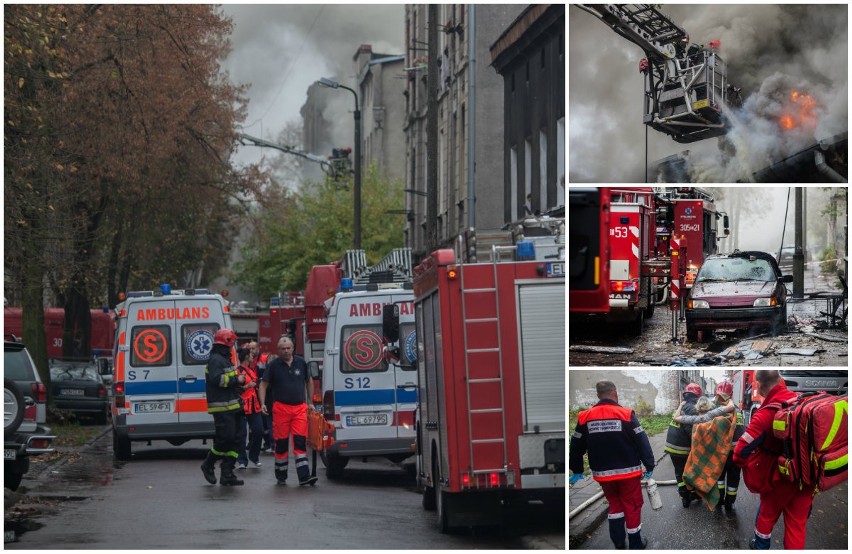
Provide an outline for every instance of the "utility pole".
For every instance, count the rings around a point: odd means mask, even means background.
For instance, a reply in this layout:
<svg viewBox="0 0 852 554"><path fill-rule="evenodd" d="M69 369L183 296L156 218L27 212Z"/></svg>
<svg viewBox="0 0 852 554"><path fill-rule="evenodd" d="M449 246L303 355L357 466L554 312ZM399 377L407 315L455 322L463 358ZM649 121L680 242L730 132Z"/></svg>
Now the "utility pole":
<svg viewBox="0 0 852 554"><path fill-rule="evenodd" d="M430 252L436 249L438 245L437 217L438 213L438 167L437 163L438 145L438 121L437 94L439 75L437 62L438 56L438 4L428 4L428 22L427 37L428 43L427 108L427 207L426 244Z"/></svg>
<svg viewBox="0 0 852 554"><path fill-rule="evenodd" d="M795 187L795 247L793 259L793 297L799 299L803 299L804 283L804 257L802 249L803 225L803 198L802 187Z"/></svg>

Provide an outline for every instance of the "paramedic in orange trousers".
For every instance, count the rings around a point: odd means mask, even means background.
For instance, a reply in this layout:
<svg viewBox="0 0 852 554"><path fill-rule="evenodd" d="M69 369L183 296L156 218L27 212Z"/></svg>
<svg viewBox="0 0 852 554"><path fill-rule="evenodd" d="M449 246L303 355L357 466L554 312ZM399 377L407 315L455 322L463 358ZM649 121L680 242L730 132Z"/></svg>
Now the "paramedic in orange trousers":
<svg viewBox="0 0 852 554"><path fill-rule="evenodd" d="M651 478L654 467L654 459L649 440L633 410L620 406L615 384L609 381L601 381L596 384L597 395L600 401L593 407L579 413L577 426L571 438L569 467L574 474L570 479L571 485L583 478L583 456L588 450L589 464L593 478L598 481L609 503L608 517L610 536L617 549L625 549L625 527L630 549L644 549L647 543L641 536L641 511L643 500L640 481L643 477L640 461L646 467L645 479Z"/></svg>
<svg viewBox="0 0 852 554"><path fill-rule="evenodd" d="M804 549L806 537L806 526L812 505L814 492L807 490L800 490L796 484L780 479L775 481L771 491L761 494L756 521L754 536L750 544L751 549L769 549L771 542L771 531L783 512L784 515L784 549ZM734 462L741 467L745 465L748 457L759 448L778 454L782 451L782 442L773 436L773 420L777 410L767 406L772 402L793 401L798 395L787 389L777 370L757 370L755 376L759 387L758 392L764 399L762 406L756 411L745 432L737 443L734 450ZM775 464L770 464L765 470L777 474L778 470Z"/></svg>
<svg viewBox="0 0 852 554"><path fill-rule="evenodd" d="M293 448L299 485L313 485L318 477L311 476L307 455L307 398L313 397L313 381L309 376L306 363L303 358L293 355L294 347L293 341L287 336L279 338L278 349L280 356L267 366L260 389L261 410L267 414L268 409L265 403L268 387L272 387L274 397L272 426L275 443L274 455L277 484L282 485L286 484L289 461L289 436L293 435Z"/></svg>

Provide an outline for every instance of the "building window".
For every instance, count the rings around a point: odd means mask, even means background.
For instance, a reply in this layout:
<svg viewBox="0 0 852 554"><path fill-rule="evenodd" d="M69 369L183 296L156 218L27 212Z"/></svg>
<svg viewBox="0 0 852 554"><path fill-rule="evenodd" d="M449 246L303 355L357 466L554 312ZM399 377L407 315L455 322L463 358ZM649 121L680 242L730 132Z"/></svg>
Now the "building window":
<svg viewBox="0 0 852 554"><path fill-rule="evenodd" d="M543 213L549 207L547 191L547 181L548 177L547 170L547 138L546 129L541 129L539 135L539 169L540 173L539 192L539 208Z"/></svg>
<svg viewBox="0 0 852 554"><path fill-rule="evenodd" d="M517 154L517 146L512 146L510 153L510 205L511 209L509 221L513 221L517 218L518 210L518 204L517 200L518 194L518 174L517 169L518 165Z"/></svg>
<svg viewBox="0 0 852 554"><path fill-rule="evenodd" d="M556 159L557 165L557 169L556 173L557 183L556 191L557 197L557 205L564 206L565 200L565 127L564 116L557 121L557 131L556 135L557 143Z"/></svg>

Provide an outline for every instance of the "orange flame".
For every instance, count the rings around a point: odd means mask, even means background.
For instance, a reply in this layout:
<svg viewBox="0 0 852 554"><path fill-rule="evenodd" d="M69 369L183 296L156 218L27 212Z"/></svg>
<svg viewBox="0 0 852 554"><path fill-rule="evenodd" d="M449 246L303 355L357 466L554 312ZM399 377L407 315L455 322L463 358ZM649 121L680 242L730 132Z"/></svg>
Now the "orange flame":
<svg viewBox="0 0 852 554"><path fill-rule="evenodd" d="M807 94L797 91L792 91L790 95L790 101L784 114L779 119L779 126L785 130L789 130L795 127L812 127L816 125L816 102L814 98Z"/></svg>

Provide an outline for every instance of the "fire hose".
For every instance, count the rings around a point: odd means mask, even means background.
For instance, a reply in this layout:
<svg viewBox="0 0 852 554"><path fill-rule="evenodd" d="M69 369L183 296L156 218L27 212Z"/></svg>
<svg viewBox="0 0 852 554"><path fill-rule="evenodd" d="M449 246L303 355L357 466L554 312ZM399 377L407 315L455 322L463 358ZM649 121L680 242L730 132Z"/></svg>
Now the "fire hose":
<svg viewBox="0 0 852 554"><path fill-rule="evenodd" d="M594 503L604 495L604 492L602 490L590 498L574 509L569 512L569 520L581 512ZM678 481L674 480L669 480L665 481L656 481L657 485L676 485ZM647 480L642 480L641 483L643 485L647 483Z"/></svg>

